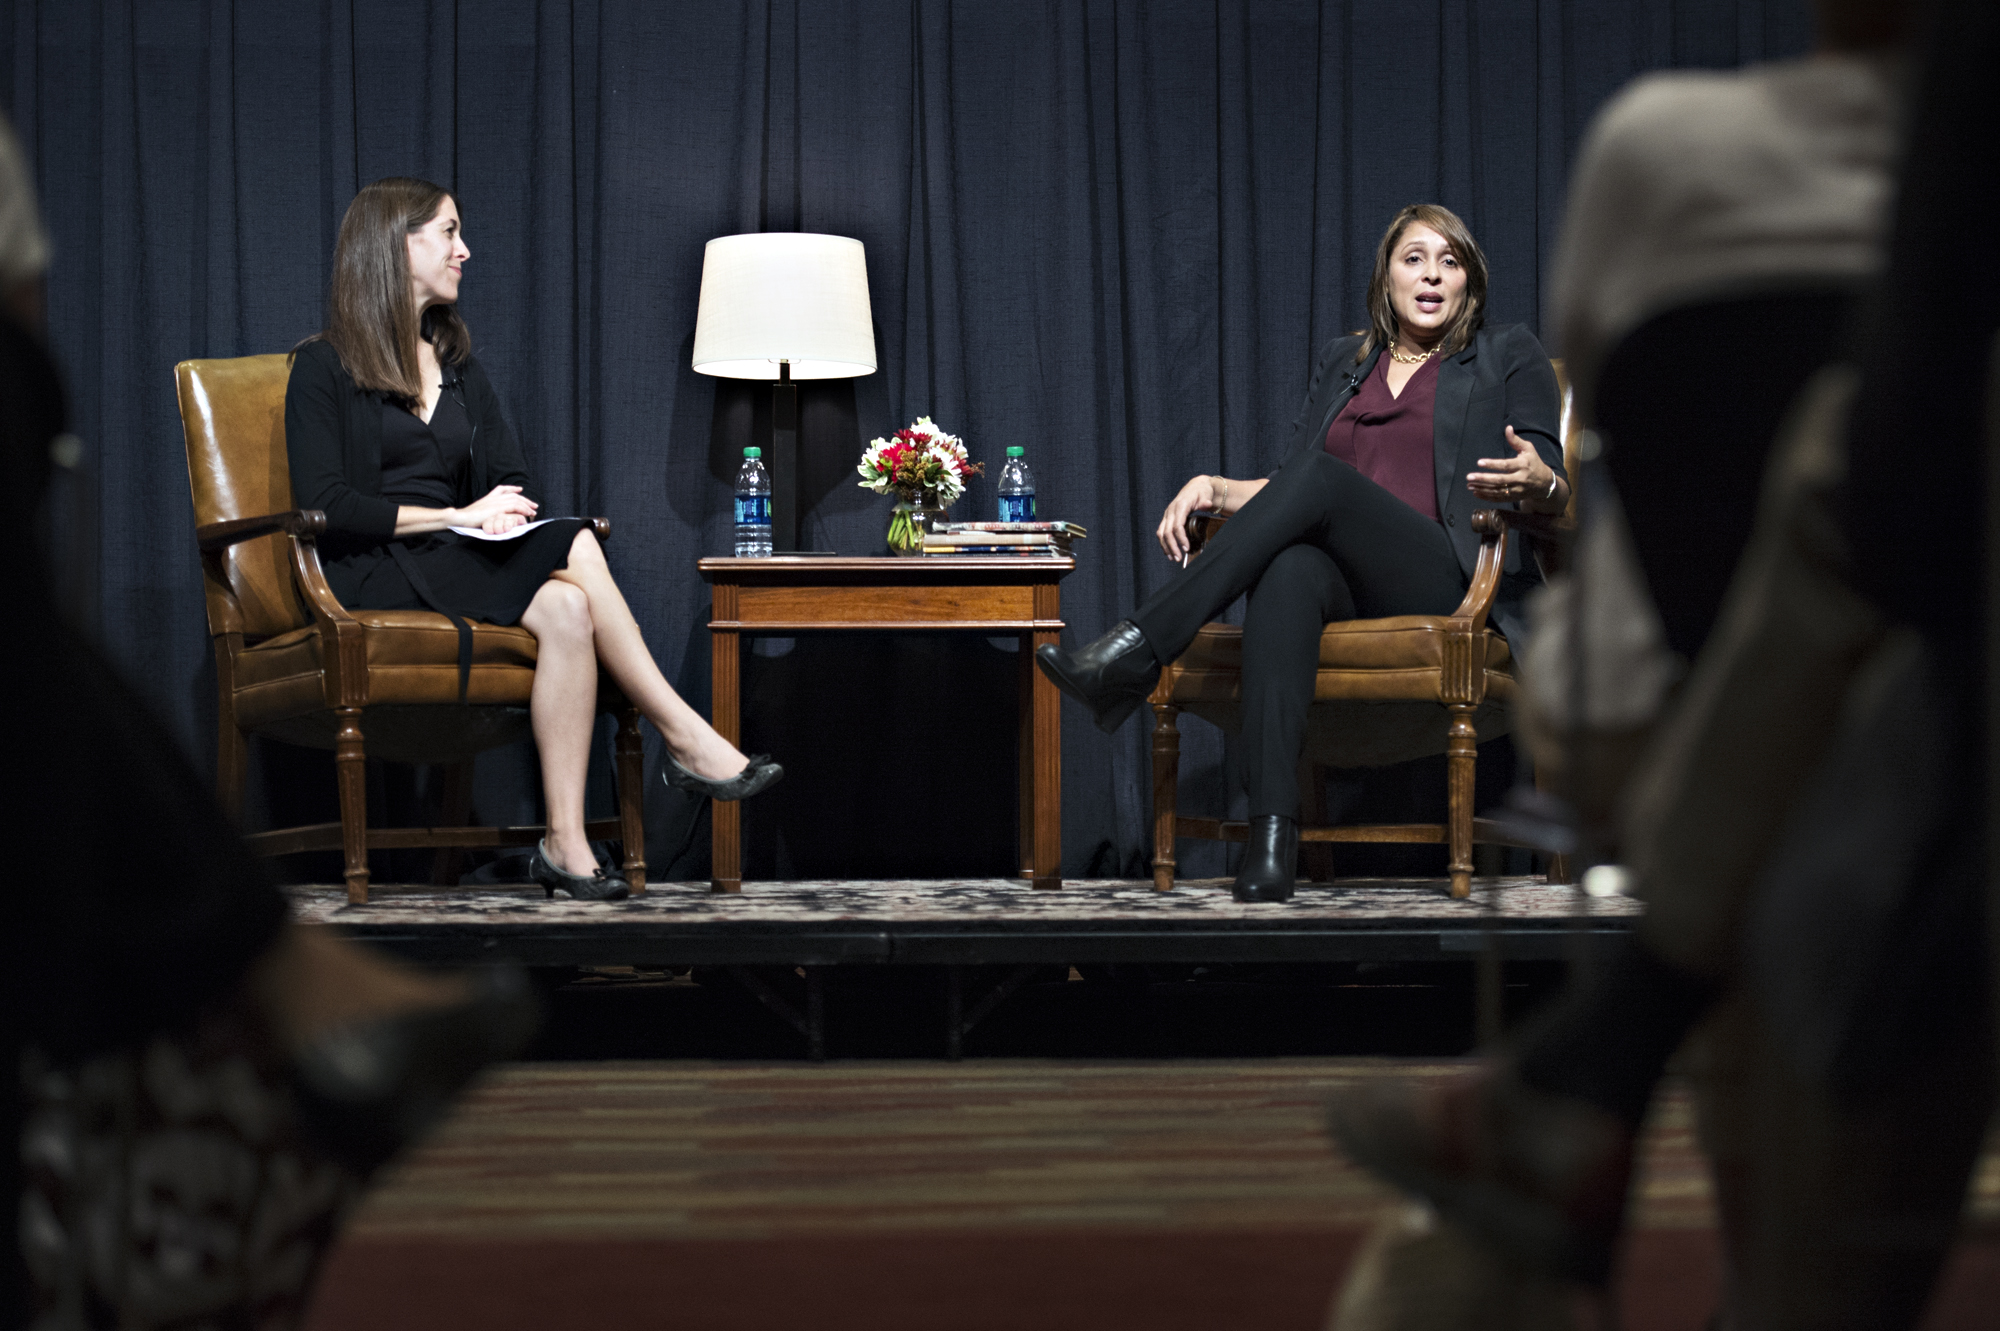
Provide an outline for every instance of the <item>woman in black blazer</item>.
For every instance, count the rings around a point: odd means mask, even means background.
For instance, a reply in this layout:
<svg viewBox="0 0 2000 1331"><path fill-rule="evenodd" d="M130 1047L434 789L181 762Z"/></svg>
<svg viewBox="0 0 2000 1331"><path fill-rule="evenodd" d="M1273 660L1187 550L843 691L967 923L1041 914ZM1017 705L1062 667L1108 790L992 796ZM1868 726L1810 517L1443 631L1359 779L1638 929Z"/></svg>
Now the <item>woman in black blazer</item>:
<svg viewBox="0 0 2000 1331"><path fill-rule="evenodd" d="M1187 562L1187 517L1203 510L1236 516L1186 569L1113 630L1079 651L1039 648L1038 664L1063 691L1090 707L1101 729L1114 730L1144 701L1162 666L1184 651L1202 625L1246 591L1242 694L1251 832L1234 893L1239 900L1288 900L1294 884L1299 794L1296 777L1323 625L1338 620L1452 612L1470 582L1480 542L1469 521L1475 505L1512 503L1531 511L1560 512L1569 498L1558 431L1559 394L1551 366L1535 337L1520 325L1484 327L1487 269L1483 254L1460 219L1437 205L1413 205L1398 212L1381 240L1368 293L1370 329L1335 340L1321 355L1281 467L1267 479L1192 478L1167 507L1156 534L1168 556ZM1491 617L1502 634L1520 641L1522 598L1540 575L1512 547Z"/></svg>
<svg viewBox="0 0 2000 1331"><path fill-rule="evenodd" d="M776 781L783 770L760 755L748 760L679 697L657 668L593 534L581 518L536 521L538 505L524 459L456 310L462 266L468 256L454 199L438 185L392 177L364 187L347 211L336 244L328 326L295 352L286 398L286 437L294 501L328 516L323 551L329 584L350 608L435 610L450 617L460 632L460 696L470 676L470 620L525 627L537 638L538 656L530 708L541 764L549 830L532 858L533 873L552 896L559 888L576 898L620 899L630 892L622 876L599 865L583 833L583 801L599 662L666 740L668 783L717 799L743 799Z"/></svg>

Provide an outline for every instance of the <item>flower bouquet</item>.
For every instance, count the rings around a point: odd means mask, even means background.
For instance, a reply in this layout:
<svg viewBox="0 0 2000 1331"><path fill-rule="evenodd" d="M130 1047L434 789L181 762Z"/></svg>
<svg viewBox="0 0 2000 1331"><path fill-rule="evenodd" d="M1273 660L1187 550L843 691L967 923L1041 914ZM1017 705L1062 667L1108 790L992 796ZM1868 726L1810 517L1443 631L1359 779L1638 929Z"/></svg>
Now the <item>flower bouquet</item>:
<svg viewBox="0 0 2000 1331"><path fill-rule="evenodd" d="M896 431L892 437L871 440L857 468L861 486L880 494L894 494L898 500L891 517L887 538L892 553L920 555L928 532L946 509L964 493L966 477L983 474L983 465L971 462L962 440L941 430L929 417L922 417L906 429Z"/></svg>

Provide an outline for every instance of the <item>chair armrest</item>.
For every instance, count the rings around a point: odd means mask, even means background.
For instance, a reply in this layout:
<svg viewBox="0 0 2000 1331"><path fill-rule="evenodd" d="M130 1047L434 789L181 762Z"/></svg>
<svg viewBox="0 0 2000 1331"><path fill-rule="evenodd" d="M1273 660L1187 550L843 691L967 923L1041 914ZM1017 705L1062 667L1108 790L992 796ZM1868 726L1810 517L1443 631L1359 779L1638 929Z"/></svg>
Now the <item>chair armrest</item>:
<svg viewBox="0 0 2000 1331"><path fill-rule="evenodd" d="M1514 510L1483 510L1524 537L1545 579L1566 567L1577 536L1577 525L1574 518L1566 514L1531 513Z"/></svg>
<svg viewBox="0 0 2000 1331"><path fill-rule="evenodd" d="M1503 509L1499 510L1481 510L1480 513L1503 523L1508 527L1529 537L1567 542L1573 539L1575 534L1574 520L1562 514L1537 513Z"/></svg>
<svg viewBox="0 0 2000 1331"><path fill-rule="evenodd" d="M242 541L275 534L292 536L291 550L296 582L315 620L328 623L353 622L328 585L316 546L316 538L327 530L325 512L308 508L202 525L197 531L198 548L206 555L217 554Z"/></svg>
<svg viewBox="0 0 2000 1331"><path fill-rule="evenodd" d="M611 535L611 520L606 517L594 517L587 520L589 529L593 532L600 544L608 542Z"/></svg>
<svg viewBox="0 0 2000 1331"><path fill-rule="evenodd" d="M196 534L199 548L204 553L217 552L242 541L279 533L312 538L324 533L327 520L323 511L307 509L283 512L208 524L199 527Z"/></svg>
<svg viewBox="0 0 2000 1331"><path fill-rule="evenodd" d="M1451 616L1455 628L1462 624L1466 631L1476 635L1484 630L1504 567L1510 512L1482 509L1472 513L1471 526L1482 540L1474 572L1460 605Z"/></svg>
<svg viewBox="0 0 2000 1331"><path fill-rule="evenodd" d="M1214 537L1228 520L1227 516L1209 511L1197 511L1189 515L1186 526L1190 557L1200 552L1209 540Z"/></svg>
<svg viewBox="0 0 2000 1331"><path fill-rule="evenodd" d="M297 533L292 543L292 559L296 584L306 601L315 621L323 630L342 624L352 625L356 623L338 600L326 578L314 535Z"/></svg>

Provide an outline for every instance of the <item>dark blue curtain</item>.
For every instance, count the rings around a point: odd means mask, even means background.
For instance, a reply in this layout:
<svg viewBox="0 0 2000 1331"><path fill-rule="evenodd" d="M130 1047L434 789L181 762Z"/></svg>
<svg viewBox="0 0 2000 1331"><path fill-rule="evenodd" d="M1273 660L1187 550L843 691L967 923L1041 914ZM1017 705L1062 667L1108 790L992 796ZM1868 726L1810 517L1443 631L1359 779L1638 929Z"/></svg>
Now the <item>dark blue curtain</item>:
<svg viewBox="0 0 2000 1331"><path fill-rule="evenodd" d="M1380 226L1404 202L1437 199L1464 215L1490 254L1494 319L1542 326L1541 293L1573 151L1592 110L1635 73L1672 65L1724 65L1799 53L1810 41L1804 0L1232 0L652 4L636 0L302 0L282 6L211 0L0 4L4 103L34 163L54 243L49 320L89 454L94 534L67 554L113 651L204 761L212 761L213 684L171 371L175 360L283 350L320 326L328 256L341 212L360 183L389 174L422 174L455 188L472 250L462 308L555 510L609 515L613 564L671 680L705 706L707 595L692 562L727 546L733 456L757 426L757 394L689 370L703 241L737 231L802 229L854 236L866 243L881 367L875 375L803 394L814 544L849 553L880 549L886 502L848 483L862 440L930 413L991 464L1020 443L1038 475L1041 510L1091 529L1063 605L1077 637L1093 636L1170 573L1149 537L1161 507L1190 473L1261 474L1279 450L1316 346L1363 320L1361 295ZM751 736L793 766L792 794L751 816L752 873L1007 872L1011 861L1012 656L997 643L839 640L766 645L749 678ZM1064 741L1066 869L1137 873L1148 850L1149 767L1141 725L1106 741L1071 711ZM1190 724L1185 800L1215 808L1230 799L1225 746ZM482 764L484 817L532 817L531 756ZM265 753L259 807L283 805L300 771ZM940 822L981 829L946 851L916 853ZM660 807L658 835L675 841L691 809ZM982 481L958 511L985 515L994 497ZM1190 869L1219 872L1217 855L1196 851Z"/></svg>

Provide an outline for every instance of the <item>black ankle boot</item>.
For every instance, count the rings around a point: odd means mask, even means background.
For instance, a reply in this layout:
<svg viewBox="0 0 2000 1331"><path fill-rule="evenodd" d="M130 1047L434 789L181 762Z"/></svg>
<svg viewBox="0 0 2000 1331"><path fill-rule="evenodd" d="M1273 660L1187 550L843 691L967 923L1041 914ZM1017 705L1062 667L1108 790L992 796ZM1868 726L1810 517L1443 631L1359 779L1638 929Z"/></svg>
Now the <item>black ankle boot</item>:
<svg viewBox="0 0 2000 1331"><path fill-rule="evenodd" d="M1107 733L1115 731L1148 696L1159 676L1161 667L1142 631L1129 620L1121 622L1097 640L1071 653L1051 643L1036 649L1037 664L1062 692L1089 708L1098 727Z"/></svg>
<svg viewBox="0 0 2000 1331"><path fill-rule="evenodd" d="M1244 856L1233 886L1234 899L1243 902L1287 902L1293 897L1298 845L1297 823L1294 818L1278 815L1264 815L1251 818Z"/></svg>

